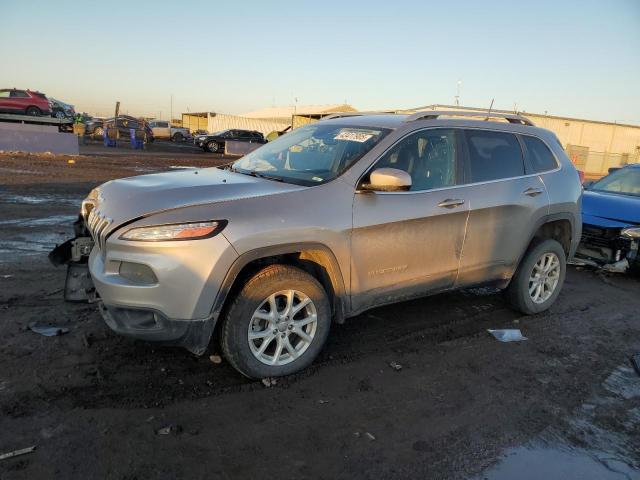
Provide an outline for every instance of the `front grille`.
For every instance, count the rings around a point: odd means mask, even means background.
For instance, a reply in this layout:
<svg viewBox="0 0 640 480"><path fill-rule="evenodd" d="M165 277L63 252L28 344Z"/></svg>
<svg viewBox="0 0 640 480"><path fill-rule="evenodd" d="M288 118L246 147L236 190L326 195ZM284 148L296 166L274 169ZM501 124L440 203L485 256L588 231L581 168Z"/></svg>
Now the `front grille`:
<svg viewBox="0 0 640 480"><path fill-rule="evenodd" d="M103 252L105 251L106 238L109 228L113 220L105 216L100 213L99 209L93 208L89 214L86 225L97 247Z"/></svg>
<svg viewBox="0 0 640 480"><path fill-rule="evenodd" d="M582 243L591 247L600 247L609 248L615 251L620 250L627 252L631 245L630 240L620 236L620 228L602 228L589 225L583 225L582 239Z"/></svg>

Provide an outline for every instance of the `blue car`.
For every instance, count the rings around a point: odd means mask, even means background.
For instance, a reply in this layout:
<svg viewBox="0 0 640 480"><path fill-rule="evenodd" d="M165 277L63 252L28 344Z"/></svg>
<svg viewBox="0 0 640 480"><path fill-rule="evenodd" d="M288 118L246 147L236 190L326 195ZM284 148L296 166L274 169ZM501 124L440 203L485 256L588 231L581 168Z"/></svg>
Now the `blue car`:
<svg viewBox="0 0 640 480"><path fill-rule="evenodd" d="M617 263L622 269L629 267L637 271L640 270L640 258L637 253L640 240L640 164L632 164L616 170L598 181L585 183L584 188L582 208L583 222L583 235L576 257L585 259L600 265Z"/></svg>

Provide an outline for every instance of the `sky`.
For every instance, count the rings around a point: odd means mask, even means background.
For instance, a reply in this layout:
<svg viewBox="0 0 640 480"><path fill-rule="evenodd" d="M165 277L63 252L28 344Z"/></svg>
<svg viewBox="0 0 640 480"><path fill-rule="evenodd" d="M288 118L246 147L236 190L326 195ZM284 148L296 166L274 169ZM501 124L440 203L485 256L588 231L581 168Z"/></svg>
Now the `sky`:
<svg viewBox="0 0 640 480"><path fill-rule="evenodd" d="M460 80L460 105L485 108L495 99L494 108L640 124L640 0L548 0L526 1L419 0L225 1L110 0L106 2L59 0L0 0L0 87L31 88L76 106L76 110L101 115L112 114L116 100L121 102L121 113L167 118L171 110L176 119L181 112L207 111L236 114L273 106L346 103L363 110L412 108L436 103L453 104Z"/></svg>

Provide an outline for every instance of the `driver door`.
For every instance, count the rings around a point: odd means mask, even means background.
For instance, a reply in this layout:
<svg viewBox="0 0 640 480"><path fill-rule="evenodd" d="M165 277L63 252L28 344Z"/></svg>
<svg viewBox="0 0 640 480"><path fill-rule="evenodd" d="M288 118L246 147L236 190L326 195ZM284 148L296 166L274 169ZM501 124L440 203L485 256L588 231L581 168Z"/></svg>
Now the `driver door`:
<svg viewBox="0 0 640 480"><path fill-rule="evenodd" d="M351 249L351 277L352 307L356 312L374 306L425 295L427 293L451 288L455 282L458 271L469 211L469 206L462 180L461 151L459 133L453 129L425 129L413 133L398 142L379 159L371 170L378 168L398 168L410 174L412 181L411 190L401 192L385 192L357 191L354 197ZM362 180L367 181L367 174Z"/></svg>

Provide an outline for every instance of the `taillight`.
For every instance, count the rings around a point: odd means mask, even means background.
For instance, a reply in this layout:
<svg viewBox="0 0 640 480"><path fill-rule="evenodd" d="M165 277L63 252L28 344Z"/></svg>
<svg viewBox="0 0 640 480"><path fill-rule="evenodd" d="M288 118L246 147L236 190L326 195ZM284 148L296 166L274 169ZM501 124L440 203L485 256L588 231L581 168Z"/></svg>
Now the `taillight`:
<svg viewBox="0 0 640 480"><path fill-rule="evenodd" d="M577 170L579 177L580 183L583 184L585 179L585 175L584 171L578 170Z"/></svg>

